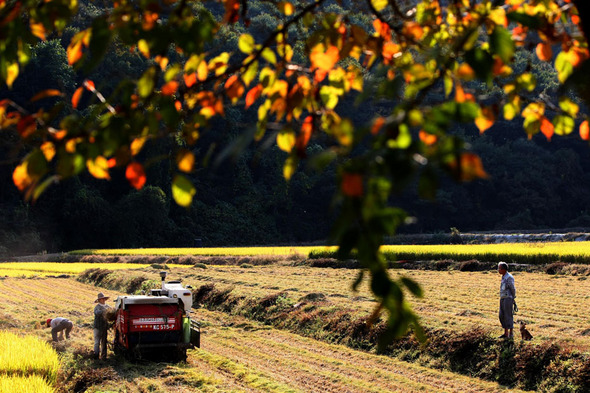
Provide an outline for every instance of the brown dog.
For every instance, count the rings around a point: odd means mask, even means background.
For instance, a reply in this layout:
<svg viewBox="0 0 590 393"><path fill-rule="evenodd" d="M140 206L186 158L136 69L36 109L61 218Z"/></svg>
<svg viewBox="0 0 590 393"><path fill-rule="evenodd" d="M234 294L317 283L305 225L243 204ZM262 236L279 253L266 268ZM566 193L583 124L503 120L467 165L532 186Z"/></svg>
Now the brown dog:
<svg viewBox="0 0 590 393"><path fill-rule="evenodd" d="M531 340L533 337L531 333L526 329L526 325L525 322L520 322L520 329L521 335L523 340Z"/></svg>

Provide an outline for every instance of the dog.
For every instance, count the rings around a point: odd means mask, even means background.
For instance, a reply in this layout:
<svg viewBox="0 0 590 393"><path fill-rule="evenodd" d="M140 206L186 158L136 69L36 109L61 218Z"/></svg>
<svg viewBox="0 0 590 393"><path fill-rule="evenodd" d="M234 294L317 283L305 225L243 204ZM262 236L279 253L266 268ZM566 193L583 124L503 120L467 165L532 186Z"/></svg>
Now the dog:
<svg viewBox="0 0 590 393"><path fill-rule="evenodd" d="M526 326L525 322L520 322L520 329L521 335L523 340L530 340L534 337L532 335L526 327Z"/></svg>

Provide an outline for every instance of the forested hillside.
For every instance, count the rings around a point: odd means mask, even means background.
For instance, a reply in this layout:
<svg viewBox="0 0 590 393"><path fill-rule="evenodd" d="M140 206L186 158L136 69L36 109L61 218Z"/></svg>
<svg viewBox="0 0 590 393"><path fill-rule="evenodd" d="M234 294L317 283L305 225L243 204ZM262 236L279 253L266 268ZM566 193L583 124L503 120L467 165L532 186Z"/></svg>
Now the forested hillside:
<svg viewBox="0 0 590 393"><path fill-rule="evenodd" d="M0 255L100 247L194 246L197 238L206 246L308 243L325 241L338 208L338 200L332 200L336 186L335 168L319 172L309 167L296 172L288 183L281 176L286 154L273 144L252 142L243 136L255 133L257 106L245 110L243 106L227 108L224 119L216 120L210 130L199 135L198 143L190 147L198 163L190 178L197 190L192 206L188 210L173 203L170 192L176 149L184 141L169 139L152 144L148 141L139 156L159 158L145 162L148 185L139 191L129 186L121 168L111 170L111 180L98 180L87 174L51 186L35 204L25 203L12 181L13 170L27 151L16 133L0 131ZM482 135L475 126L454 129L453 133L463 136L481 157L489 178L459 185L444 177L433 201L417 198L420 184L411 185L393 201L417 219L414 223L399 228L404 232L446 232L453 226L461 231L558 228L590 226L590 146L580 139L561 137L549 143L542 134L528 140L522 130L522 117L509 122L499 121ZM80 14L62 37L54 37L32 48L32 60L10 89L0 89L0 98L8 98L31 111L36 110L29 97L38 91L54 87L70 95L86 79L91 79L105 97L116 93L114 82L122 77L139 78L151 61L112 44L102 64L87 75L83 69L74 71L68 64L65 47L73 35L87 26L89 17L100 14L111 2L82 0ZM277 26L277 11L261 1L250 1L248 11L250 25L223 26L208 49L210 54L236 50L239 35L246 30L260 41ZM364 124L377 113L387 114L394 105L372 89L384 75L366 73L363 95L376 98L358 106L352 97L340 100L335 110L351 117L355 123ZM516 55L516 72L532 71L537 79L535 94L556 95L557 77L526 48L520 48ZM199 18L223 19L223 5L211 2L192 6ZM360 8L348 18L370 30L373 22ZM304 63L303 32L294 27L292 34L301 34L301 45L294 47L294 58ZM308 155L322 151L328 142L318 138L306 148ZM335 0L325 11L344 14ZM503 93L500 89L488 88L490 100ZM93 107L82 101L80 111L90 114ZM442 88L430 94L443 95ZM170 57L180 56L170 49Z"/></svg>

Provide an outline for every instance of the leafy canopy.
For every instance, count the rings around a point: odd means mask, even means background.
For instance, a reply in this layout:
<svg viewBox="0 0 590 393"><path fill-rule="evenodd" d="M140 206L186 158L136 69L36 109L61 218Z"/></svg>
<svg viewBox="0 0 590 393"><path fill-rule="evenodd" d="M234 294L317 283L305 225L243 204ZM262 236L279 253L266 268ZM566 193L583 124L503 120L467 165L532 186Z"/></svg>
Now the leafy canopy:
<svg viewBox="0 0 590 393"><path fill-rule="evenodd" d="M261 41L247 29L250 23L248 8L254 1L222 0L224 15L217 20L196 1L118 0L73 35L67 46L67 62L81 74L98 66L112 44L142 54L150 64L141 75L132 75L108 98L88 78L71 94L57 89L43 90L29 98L41 109L31 112L12 100L0 100L0 130L13 129L32 148L13 172L14 183L27 199L36 200L51 183L86 171L98 179L108 179L114 167L123 167L130 185L140 190L147 182L145 166L138 157L147 141L170 137L183 140L175 154L176 173L172 181L172 196L179 205L189 206L197 192L191 179L200 164L193 153L203 133L232 104L256 113L254 141L270 140L285 152L283 175L288 182L302 160L309 159L321 168L333 161L338 163L340 214L334 233L342 258L355 251L364 266L354 288L369 271L371 289L380 301L372 319L386 309L391 323L387 338L404 333L410 324L422 336L418 321L405 300L404 290L421 297L421 288L410 279L391 280L379 248L385 236L390 235L407 219L404 212L390 205L390 196L417 177L421 196L433 197L441 168L457 180L466 181L488 177L480 160L451 130L456 123L473 124L483 134L500 118L507 120L522 118L524 131L531 137L541 131L547 138L574 133L578 124L581 139L589 139L588 121L566 88L574 84L584 98L588 91L584 77L589 51L582 27L588 7L570 0L485 0L423 1L393 0L337 1L339 7L326 0L263 2L272 14L280 15L278 27ZM0 0L0 79L10 89L31 58L31 47L62 33L78 12L78 1L65 0L34 1L30 0ZM540 61L551 63L563 88L559 97L538 95L535 75L527 69L515 73L513 60L517 51L531 51ZM355 124L349 114L339 112L339 104L350 97L362 100L375 98L390 102L387 113L375 114L367 124ZM227 26L239 34L235 48L223 51L210 44ZM306 157L311 138L319 138L329 147L315 157ZM490 97L492 86L502 94Z"/></svg>

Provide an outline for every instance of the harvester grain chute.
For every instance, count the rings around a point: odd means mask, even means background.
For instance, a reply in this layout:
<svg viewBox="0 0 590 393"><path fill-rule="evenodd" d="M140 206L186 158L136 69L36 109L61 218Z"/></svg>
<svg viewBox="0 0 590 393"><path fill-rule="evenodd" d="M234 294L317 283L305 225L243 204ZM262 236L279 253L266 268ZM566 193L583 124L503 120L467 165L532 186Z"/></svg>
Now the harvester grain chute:
<svg viewBox="0 0 590 393"><path fill-rule="evenodd" d="M116 299L115 308L116 312L114 346L115 352L124 354L130 358L136 359L157 357L157 359L186 360L186 352L188 348L200 347L200 327L198 323L191 319L192 295L190 287L184 288L179 281L165 282L167 273L163 270L160 274L162 281L161 288L152 290L149 295L142 295L120 296Z"/></svg>

